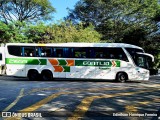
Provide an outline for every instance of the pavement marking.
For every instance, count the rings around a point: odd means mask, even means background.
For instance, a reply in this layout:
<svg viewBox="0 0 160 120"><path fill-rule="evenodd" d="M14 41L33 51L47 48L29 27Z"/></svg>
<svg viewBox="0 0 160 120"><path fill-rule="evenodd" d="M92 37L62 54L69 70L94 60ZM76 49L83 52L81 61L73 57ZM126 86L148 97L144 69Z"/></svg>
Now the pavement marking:
<svg viewBox="0 0 160 120"><path fill-rule="evenodd" d="M75 92L61 92L55 93L49 96L34 104L30 106L19 111L20 112L32 112L36 110L41 107L41 106L54 99L60 96L61 95L70 94L74 94L79 93L85 91L89 91L94 92L98 91L111 90L122 90L131 88L130 86L128 87L122 88L118 87L112 88L101 88L85 89L79 89L81 90L75 89L69 89L67 90L71 90ZM30 93L42 91L51 90L57 89L58 90L62 90L59 88L53 88L55 89L51 88L43 88L41 89L33 89L33 91L30 91L27 95ZM8 119L10 120L19 120L22 118L18 118L13 117L13 118ZM116 97L118 96L107 95L109 96L105 95L105 97ZM128 94L130 95L129 93L127 94L127 93L124 95L124 93L120 93L118 94L123 94L123 96L129 95ZM99 97L97 98L96 97L92 100L90 100L91 103L94 99L99 99ZM157 87L155 86L154 87L150 87L148 88L152 88ZM26 95L22 95L22 97L24 96ZM149 86L145 86L147 87ZM153 89L152 91L154 91ZM136 95L136 92L135 93Z"/></svg>
<svg viewBox="0 0 160 120"><path fill-rule="evenodd" d="M71 91L91 91L94 92L95 91L96 92L96 91L101 91L102 90L103 91L103 90L114 90L114 89L123 89L119 87L110 88L108 87L108 88L91 88L91 89L69 89L69 88L66 88L66 89L61 89L61 88L36 88L36 89L33 89L32 90L22 96L26 96L36 92L40 92L40 91L49 91L49 90L63 90L63 91L66 91L66 90L71 90ZM131 88L130 87L126 87L125 89ZM69 91L67 93L68 93ZM123 88L124 89L124 88Z"/></svg>
<svg viewBox="0 0 160 120"><path fill-rule="evenodd" d="M152 101L159 102L160 102L160 98L156 98Z"/></svg>
<svg viewBox="0 0 160 120"><path fill-rule="evenodd" d="M68 93L64 92L58 92L60 93L53 94L47 97L32 105L19 111L20 112L24 112L29 111L30 112L34 111L42 106L42 105L47 103L53 99L54 99L61 95L66 94Z"/></svg>
<svg viewBox="0 0 160 120"><path fill-rule="evenodd" d="M63 92L55 93L49 96L34 104L30 106L19 111L19 112L26 113L32 112L36 110L42 106L43 105L60 96L61 95L71 94L75 94L79 93L83 91L87 91L85 90L79 90L81 91L67 92ZM100 89L88 89L88 91L94 91L97 92L95 91L106 90L120 90L129 89L127 88L104 88ZM21 120L21 118L17 117L13 117L5 119L6 120Z"/></svg>
<svg viewBox="0 0 160 120"><path fill-rule="evenodd" d="M127 111L127 113L134 112L138 112L137 107L133 105L128 105L126 106L125 107L125 111Z"/></svg>
<svg viewBox="0 0 160 120"><path fill-rule="evenodd" d="M27 93L22 96L26 96L36 92L45 91L56 90L60 90L67 91L65 90L77 91L78 89L72 89L66 88L35 88L31 90ZM132 85L127 88L131 87L135 87L139 88L143 87L154 88L160 87L160 85L154 84L150 85L146 84L140 84L143 86ZM102 89L103 91L104 88L93 88L91 89L87 89L87 91L90 91L98 89L101 90ZM79 89L79 90L83 90L82 91L85 89ZM117 88L116 86L115 88Z"/></svg>
<svg viewBox="0 0 160 120"><path fill-rule="evenodd" d="M160 87L160 85L158 84L140 84L144 87L149 87L153 88Z"/></svg>
<svg viewBox="0 0 160 120"><path fill-rule="evenodd" d="M131 95L144 93L149 92L157 91L160 90L160 89L154 89L150 90L146 90L135 92L121 93L107 95L97 96L93 96L84 98L81 102L76 108L73 113L71 117L67 117L69 118L66 120L78 120L83 117L88 110L92 102L97 99L106 98L111 98L121 96L127 96Z"/></svg>
<svg viewBox="0 0 160 120"><path fill-rule="evenodd" d="M141 101L143 102L139 102L136 104L141 104L146 105L151 102L149 101Z"/></svg>
<svg viewBox="0 0 160 120"><path fill-rule="evenodd" d="M23 112L28 111L30 112L34 111L39 108L43 105L56 98L60 96L61 95L71 94L75 94L85 91L83 92L87 91L91 91L94 92L104 90L102 91L107 90L123 90L128 88L103 88L101 89L93 89L83 90L79 90L72 92L61 92L55 93L49 96L34 104L30 106L19 111L19 112Z"/></svg>
<svg viewBox="0 0 160 120"><path fill-rule="evenodd" d="M17 97L12 103L3 110L3 112L7 112L9 110L14 106L16 105L19 100L23 97L24 89L25 88L22 88L19 95Z"/></svg>

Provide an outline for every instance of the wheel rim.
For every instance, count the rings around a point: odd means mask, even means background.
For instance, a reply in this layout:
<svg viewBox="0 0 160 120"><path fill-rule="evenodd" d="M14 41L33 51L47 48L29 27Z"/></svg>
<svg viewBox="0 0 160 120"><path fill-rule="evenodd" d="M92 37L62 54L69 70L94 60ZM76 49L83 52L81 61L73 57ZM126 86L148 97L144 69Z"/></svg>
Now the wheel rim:
<svg viewBox="0 0 160 120"><path fill-rule="evenodd" d="M119 73L118 76L118 81L121 82L125 82L127 79L126 75L122 73Z"/></svg>
<svg viewBox="0 0 160 120"><path fill-rule="evenodd" d="M121 75L120 78L120 80L124 81L126 79L125 76L126 75Z"/></svg>

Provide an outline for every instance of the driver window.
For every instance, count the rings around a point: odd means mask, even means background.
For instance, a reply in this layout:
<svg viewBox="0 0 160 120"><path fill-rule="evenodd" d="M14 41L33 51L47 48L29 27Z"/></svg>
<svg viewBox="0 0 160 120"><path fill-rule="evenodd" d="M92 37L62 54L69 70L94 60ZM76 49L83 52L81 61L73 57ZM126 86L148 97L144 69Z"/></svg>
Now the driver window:
<svg viewBox="0 0 160 120"><path fill-rule="evenodd" d="M137 61L137 65L140 67L145 67L145 62L143 57L138 57Z"/></svg>

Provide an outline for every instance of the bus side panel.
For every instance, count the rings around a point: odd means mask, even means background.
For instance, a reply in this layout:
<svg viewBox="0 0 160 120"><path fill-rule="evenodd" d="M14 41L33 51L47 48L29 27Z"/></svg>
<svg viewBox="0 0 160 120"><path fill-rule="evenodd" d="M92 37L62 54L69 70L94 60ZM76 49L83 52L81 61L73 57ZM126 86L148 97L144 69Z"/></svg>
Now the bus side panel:
<svg viewBox="0 0 160 120"><path fill-rule="evenodd" d="M130 68L129 72L128 70L129 80L149 80L149 75L150 77L149 72L149 70L146 70L142 68L134 67L135 68Z"/></svg>
<svg viewBox="0 0 160 120"><path fill-rule="evenodd" d="M66 78L94 78L95 72L95 67L91 66L71 66L70 71L71 72L66 73Z"/></svg>
<svg viewBox="0 0 160 120"><path fill-rule="evenodd" d="M26 73L25 69L25 65L19 65L15 64L17 65L11 64L7 64L6 67L7 67L6 72L7 75L14 76L22 77L26 77L25 73Z"/></svg>
<svg viewBox="0 0 160 120"><path fill-rule="evenodd" d="M115 74L112 70L111 68L110 68L96 67L95 72L95 78L98 79L109 79L110 80L115 78L115 76L114 78Z"/></svg>

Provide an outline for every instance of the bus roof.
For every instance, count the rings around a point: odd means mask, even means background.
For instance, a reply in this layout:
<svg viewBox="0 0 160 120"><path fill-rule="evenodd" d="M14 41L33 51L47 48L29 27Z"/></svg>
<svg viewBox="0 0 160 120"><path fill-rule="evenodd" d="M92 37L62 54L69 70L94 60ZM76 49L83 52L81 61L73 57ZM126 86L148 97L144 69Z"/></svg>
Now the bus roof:
<svg viewBox="0 0 160 120"><path fill-rule="evenodd" d="M13 45L28 46L49 46L64 47L120 47L129 48L133 48L142 49L142 48L135 45L128 44L124 43L80 43L74 42L72 43L51 43L47 44L33 43L8 43L5 45Z"/></svg>

